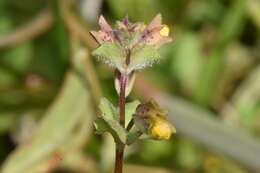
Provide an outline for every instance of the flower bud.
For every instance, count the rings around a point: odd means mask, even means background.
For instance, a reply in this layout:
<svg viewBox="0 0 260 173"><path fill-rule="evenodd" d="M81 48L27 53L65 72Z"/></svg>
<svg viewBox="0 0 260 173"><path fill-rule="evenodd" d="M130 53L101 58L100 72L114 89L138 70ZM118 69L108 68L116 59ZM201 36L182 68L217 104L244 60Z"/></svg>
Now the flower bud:
<svg viewBox="0 0 260 173"><path fill-rule="evenodd" d="M160 108L158 104L153 100L149 101L149 102L141 104L137 107L134 119L135 120L135 124L142 132L147 134L151 136L152 138L162 140L169 140L173 133L177 133L175 128L167 119L167 111L164 110Z"/></svg>

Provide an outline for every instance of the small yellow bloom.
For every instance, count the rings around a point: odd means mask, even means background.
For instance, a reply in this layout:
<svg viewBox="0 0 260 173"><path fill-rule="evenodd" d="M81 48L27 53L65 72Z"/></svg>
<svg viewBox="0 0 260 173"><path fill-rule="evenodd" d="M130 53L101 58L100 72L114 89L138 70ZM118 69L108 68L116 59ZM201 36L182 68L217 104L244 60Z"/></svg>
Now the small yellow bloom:
<svg viewBox="0 0 260 173"><path fill-rule="evenodd" d="M152 99L149 102L141 104L137 107L135 117L136 117L135 121L143 133L145 133L151 136L152 138L160 140L168 140L176 131L175 127L167 120L167 111L163 109L162 110L156 102L156 101Z"/></svg>
<svg viewBox="0 0 260 173"><path fill-rule="evenodd" d="M140 31L144 31L146 27L146 25L144 24L140 24Z"/></svg>
<svg viewBox="0 0 260 173"><path fill-rule="evenodd" d="M163 27L160 31L160 35L164 36L168 36L170 31L169 27L167 25L163 25Z"/></svg>
<svg viewBox="0 0 260 173"><path fill-rule="evenodd" d="M167 140L170 139L171 135L174 133L176 133L176 129L166 120L157 117L154 121L150 127L150 131L151 135L152 136L157 139L163 140Z"/></svg>

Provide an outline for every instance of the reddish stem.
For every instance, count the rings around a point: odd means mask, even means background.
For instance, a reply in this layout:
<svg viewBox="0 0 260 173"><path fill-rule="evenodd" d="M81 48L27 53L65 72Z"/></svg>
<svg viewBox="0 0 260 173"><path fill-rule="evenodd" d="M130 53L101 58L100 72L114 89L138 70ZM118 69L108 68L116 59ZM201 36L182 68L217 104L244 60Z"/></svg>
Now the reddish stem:
<svg viewBox="0 0 260 173"><path fill-rule="evenodd" d="M120 124L124 129L125 127L125 104L126 100L125 95L126 84L127 76L123 74L121 74L120 77L120 89L119 104L119 112L120 120Z"/></svg>
<svg viewBox="0 0 260 173"><path fill-rule="evenodd" d="M119 118L120 124L124 129L125 127L125 101L126 103L125 93L127 78L127 76L123 74L120 74L120 81L119 79L120 85L119 103ZM124 150L125 146L122 144L117 144L116 147L116 152L115 169L115 173L122 173L123 171L124 152Z"/></svg>
<svg viewBox="0 0 260 173"><path fill-rule="evenodd" d="M122 173L123 171L123 164L124 158L123 160L124 156L124 145L123 148L121 147L116 146L116 153L115 168L115 173Z"/></svg>

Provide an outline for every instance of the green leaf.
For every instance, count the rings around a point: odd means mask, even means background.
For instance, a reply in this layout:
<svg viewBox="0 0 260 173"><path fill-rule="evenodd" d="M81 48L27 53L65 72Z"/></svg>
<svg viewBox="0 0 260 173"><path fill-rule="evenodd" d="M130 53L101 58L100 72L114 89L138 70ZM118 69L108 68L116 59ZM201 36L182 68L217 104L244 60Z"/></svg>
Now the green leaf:
<svg viewBox="0 0 260 173"><path fill-rule="evenodd" d="M116 142L123 143L127 143L127 140L134 141L133 136L131 133L129 137L127 137L128 135L125 129L119 124L118 119L118 109L115 108L112 103L111 103L105 98L101 98L101 102L99 107L102 112L102 117L98 118L95 122L94 124L96 131L96 133L101 134L105 132L109 132L113 137ZM132 118L132 116L135 112L137 106L141 103L137 100L126 104L126 110L125 115L126 121L126 125L129 123ZM126 138L131 138L129 139Z"/></svg>
<svg viewBox="0 0 260 173"><path fill-rule="evenodd" d="M109 127L108 126L104 120L105 119L99 118L96 120L95 119L94 126L96 131L94 131L98 134L101 134L106 132L109 131Z"/></svg>
<svg viewBox="0 0 260 173"><path fill-rule="evenodd" d="M132 102L126 104L125 115L125 123L127 127L128 124L131 120L133 115L136 111L137 106L140 104L140 101L136 100Z"/></svg>
<svg viewBox="0 0 260 173"><path fill-rule="evenodd" d="M107 117L102 117L97 119L94 124L96 131L96 133L101 134L106 132L110 133L113 137L116 143L118 143L125 144L126 142L127 137L127 133L125 129L118 123L120 122L110 119L105 118Z"/></svg>
<svg viewBox="0 0 260 173"><path fill-rule="evenodd" d="M148 66L152 66L152 64L159 60L161 57L159 53L155 47L153 46L145 46L143 47L138 49L132 53L128 71L129 72L133 70L143 69L144 68Z"/></svg>
<svg viewBox="0 0 260 173"><path fill-rule="evenodd" d="M104 117L106 117L106 119L116 120L117 121L119 120L117 115L118 115L117 109L116 109L110 101L105 98L102 98L100 103L99 108L101 110L103 118Z"/></svg>
<svg viewBox="0 0 260 173"><path fill-rule="evenodd" d="M118 68L120 71L123 70L123 67L121 62L123 57L124 57L124 53L122 49L117 45L112 43L105 43L103 44L92 52L92 55L97 57L97 58L110 65L113 67Z"/></svg>
<svg viewBox="0 0 260 173"><path fill-rule="evenodd" d="M116 142L117 143L121 143L125 144L126 142L127 137L127 133L125 129L120 125L118 121L112 120L107 120L105 117L104 119L108 125L110 129L110 132L114 138Z"/></svg>
<svg viewBox="0 0 260 173"><path fill-rule="evenodd" d="M129 145L130 145L136 141L138 138L139 140L139 138L143 133L140 131L136 131L128 133L127 138L126 144Z"/></svg>
<svg viewBox="0 0 260 173"><path fill-rule="evenodd" d="M114 107L112 103L109 102L106 98L102 98L99 107L102 113L102 117L97 119L95 122L95 127L97 131L97 133L101 133L108 132L113 136L115 141L118 143L124 143L126 142L127 134L126 130L119 124L118 114L118 110Z"/></svg>

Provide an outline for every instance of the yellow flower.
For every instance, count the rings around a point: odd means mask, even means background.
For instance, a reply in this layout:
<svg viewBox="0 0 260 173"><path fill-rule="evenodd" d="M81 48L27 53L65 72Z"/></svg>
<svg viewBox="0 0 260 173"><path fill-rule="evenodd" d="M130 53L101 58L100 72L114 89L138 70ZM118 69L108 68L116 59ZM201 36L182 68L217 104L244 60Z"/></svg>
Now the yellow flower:
<svg viewBox="0 0 260 173"><path fill-rule="evenodd" d="M168 36L170 31L169 27L167 25L163 25L163 27L160 31L160 35L163 36Z"/></svg>
<svg viewBox="0 0 260 173"><path fill-rule="evenodd" d="M166 120L160 117L156 117L158 116L154 117L153 118L153 122L151 124L149 131L151 135L152 136L157 139L164 140L169 140L173 133L176 133L176 129Z"/></svg>
<svg viewBox="0 0 260 173"><path fill-rule="evenodd" d="M176 131L175 127L169 122L166 115L167 115L167 111L163 109L162 110L156 102L156 101L152 99L149 102L141 104L137 107L135 115L135 123L140 130L144 133L148 134L150 136L155 139L162 140L168 140Z"/></svg>

